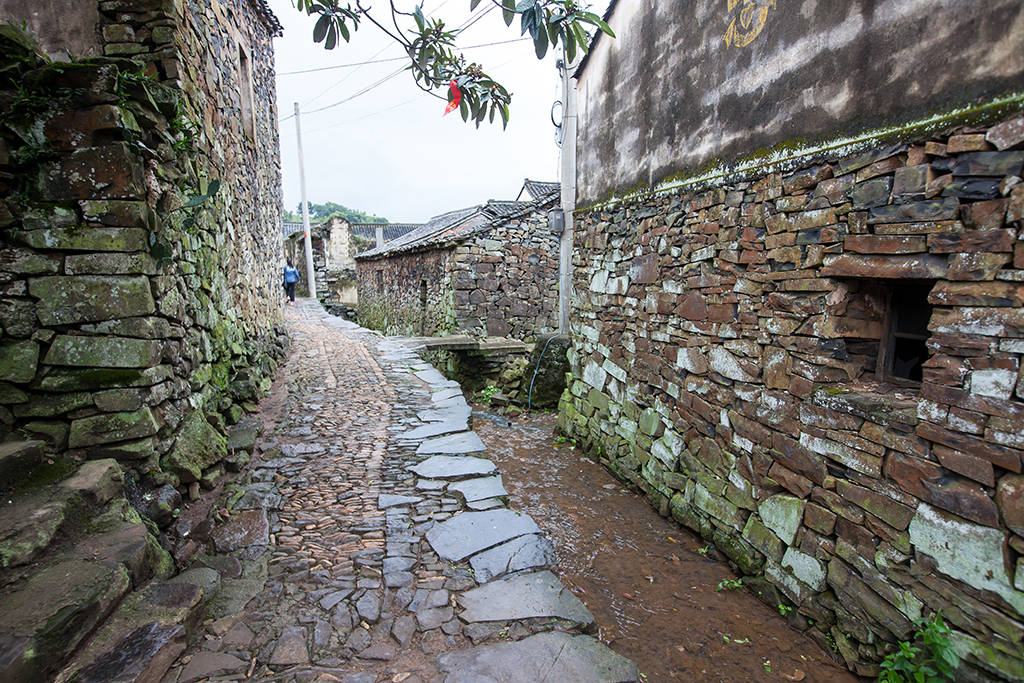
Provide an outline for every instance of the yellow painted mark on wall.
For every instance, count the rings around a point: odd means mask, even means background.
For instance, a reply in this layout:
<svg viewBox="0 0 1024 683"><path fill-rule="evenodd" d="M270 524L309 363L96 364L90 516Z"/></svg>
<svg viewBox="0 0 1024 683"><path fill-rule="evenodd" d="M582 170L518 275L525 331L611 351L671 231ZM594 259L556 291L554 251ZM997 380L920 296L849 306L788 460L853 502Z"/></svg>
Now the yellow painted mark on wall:
<svg viewBox="0 0 1024 683"><path fill-rule="evenodd" d="M750 44L762 31L767 20L769 10L776 8L776 0L727 0L728 13L732 13L738 5L742 4L738 15L733 17L723 38L728 46L744 47Z"/></svg>

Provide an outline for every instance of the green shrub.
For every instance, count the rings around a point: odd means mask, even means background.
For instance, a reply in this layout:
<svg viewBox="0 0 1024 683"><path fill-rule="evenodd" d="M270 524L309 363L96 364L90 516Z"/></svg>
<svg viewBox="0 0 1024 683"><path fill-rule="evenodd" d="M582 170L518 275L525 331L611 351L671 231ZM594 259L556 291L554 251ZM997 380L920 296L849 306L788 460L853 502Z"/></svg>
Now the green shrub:
<svg viewBox="0 0 1024 683"><path fill-rule="evenodd" d="M903 641L898 644L899 649L886 657L881 664L880 683L937 683L954 680L954 672L959 664L959 656L955 650L950 639L951 629L942 621L941 612L937 612L931 619L924 617L913 622L918 628L911 642Z"/></svg>

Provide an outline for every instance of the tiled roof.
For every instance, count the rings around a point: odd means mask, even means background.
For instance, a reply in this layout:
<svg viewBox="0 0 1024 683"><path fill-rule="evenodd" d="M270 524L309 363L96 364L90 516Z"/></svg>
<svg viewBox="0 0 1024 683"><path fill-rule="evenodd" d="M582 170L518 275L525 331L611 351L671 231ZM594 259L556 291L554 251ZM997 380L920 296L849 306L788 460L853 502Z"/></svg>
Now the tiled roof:
<svg viewBox="0 0 1024 683"><path fill-rule="evenodd" d="M267 0L252 0L253 4L256 8L260 16L268 26L272 37L279 37L283 35L283 27L278 19L269 6Z"/></svg>
<svg viewBox="0 0 1024 683"><path fill-rule="evenodd" d="M376 227L383 227L384 241L389 242L405 235L422 226L422 224L369 223L354 223L350 225L352 234L372 240L376 238Z"/></svg>
<svg viewBox="0 0 1024 683"><path fill-rule="evenodd" d="M303 231L303 222L294 222L284 221L282 229L282 236L286 239L297 232ZM317 224L311 224L311 229L315 228Z"/></svg>
<svg viewBox="0 0 1024 683"><path fill-rule="evenodd" d="M484 204L460 209L436 216L419 228L380 247L356 255L357 259L381 257L396 253L428 249L458 242L469 237L479 231L543 208L557 201L558 197L557 183L555 183L555 190L532 201L503 201L491 200Z"/></svg>
<svg viewBox="0 0 1024 683"><path fill-rule="evenodd" d="M525 179L523 189L534 199L538 199L552 193L560 191L560 184L557 182L544 182L527 179Z"/></svg>
<svg viewBox="0 0 1024 683"><path fill-rule="evenodd" d="M407 234L422 226L422 224L376 224L370 223L360 224L350 224L351 233L374 241L376 237L376 229L379 225L384 228L384 242L389 242ZM282 231L283 236L286 240L293 235L303 231L303 223L284 221ZM311 223L311 229L314 234L318 234L322 228L323 222L318 223Z"/></svg>

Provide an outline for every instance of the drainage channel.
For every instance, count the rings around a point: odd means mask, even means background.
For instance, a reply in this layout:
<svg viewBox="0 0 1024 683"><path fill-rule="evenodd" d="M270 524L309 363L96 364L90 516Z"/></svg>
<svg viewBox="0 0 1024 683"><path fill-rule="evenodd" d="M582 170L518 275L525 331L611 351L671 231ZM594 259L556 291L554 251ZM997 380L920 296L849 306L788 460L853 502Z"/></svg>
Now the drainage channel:
<svg viewBox="0 0 1024 683"><path fill-rule="evenodd" d="M780 614L735 583L737 577L699 536L658 515L644 499L568 443L556 443L553 414L536 414L509 419L485 412L475 412L474 428L503 474L513 507L533 517L555 544L562 581L581 597L598 621L601 639L620 654L636 661L648 681L861 681L838 665L815 642L789 626Z"/></svg>

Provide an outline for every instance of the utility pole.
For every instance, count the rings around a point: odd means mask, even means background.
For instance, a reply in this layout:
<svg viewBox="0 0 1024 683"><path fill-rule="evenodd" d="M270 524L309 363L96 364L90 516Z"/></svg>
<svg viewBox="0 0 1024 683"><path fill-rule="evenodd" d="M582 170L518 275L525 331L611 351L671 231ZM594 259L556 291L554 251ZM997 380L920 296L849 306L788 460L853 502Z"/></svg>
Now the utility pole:
<svg viewBox="0 0 1024 683"><path fill-rule="evenodd" d="M296 126L301 196L301 205L305 238L304 243L304 250L306 265L306 279L310 297L316 300L317 296L315 278L315 272L313 260L311 229L310 225L304 172L303 149L301 133L299 102L294 102L294 109Z"/></svg>
<svg viewBox="0 0 1024 683"><path fill-rule="evenodd" d="M562 136L560 150L560 171L561 205L564 216L564 228L560 238L559 271L559 300L560 334L569 335L570 294L572 277L573 232L573 215L576 199L576 147L577 125L577 97L576 88L571 75L571 69L576 65L569 63L566 51L563 46L563 58L559 60L562 84Z"/></svg>

